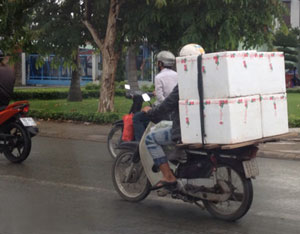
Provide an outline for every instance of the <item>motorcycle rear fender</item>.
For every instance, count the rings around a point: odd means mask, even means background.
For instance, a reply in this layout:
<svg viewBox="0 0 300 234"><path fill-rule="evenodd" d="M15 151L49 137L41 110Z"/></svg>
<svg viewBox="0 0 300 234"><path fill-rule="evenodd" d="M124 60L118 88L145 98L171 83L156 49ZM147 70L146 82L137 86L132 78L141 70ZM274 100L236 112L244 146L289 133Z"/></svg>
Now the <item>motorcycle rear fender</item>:
<svg viewBox="0 0 300 234"><path fill-rule="evenodd" d="M231 166L238 171L243 174L244 174L244 170L243 168L242 161L241 161L231 158L219 156L220 157L217 157L218 164L226 164Z"/></svg>
<svg viewBox="0 0 300 234"><path fill-rule="evenodd" d="M40 131L39 130L37 127L29 126L31 127L26 127L26 129L30 135L30 137L34 137L36 135L38 135L36 134Z"/></svg>

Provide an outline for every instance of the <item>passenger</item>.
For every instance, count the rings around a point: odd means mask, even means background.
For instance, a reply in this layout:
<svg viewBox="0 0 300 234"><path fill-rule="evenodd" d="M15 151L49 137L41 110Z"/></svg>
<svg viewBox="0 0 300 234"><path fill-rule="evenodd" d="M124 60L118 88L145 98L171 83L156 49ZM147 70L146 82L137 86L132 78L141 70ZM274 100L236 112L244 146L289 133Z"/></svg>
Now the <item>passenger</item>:
<svg viewBox="0 0 300 234"><path fill-rule="evenodd" d="M169 95L173 89L177 84L178 80L177 73L173 69L175 65L175 56L171 52L167 51L160 51L157 56L157 64L159 73L155 76L155 93L157 100L154 105L159 105ZM133 118L134 135L136 141L140 141L147 126L150 121L148 117L146 116L144 112L136 112Z"/></svg>

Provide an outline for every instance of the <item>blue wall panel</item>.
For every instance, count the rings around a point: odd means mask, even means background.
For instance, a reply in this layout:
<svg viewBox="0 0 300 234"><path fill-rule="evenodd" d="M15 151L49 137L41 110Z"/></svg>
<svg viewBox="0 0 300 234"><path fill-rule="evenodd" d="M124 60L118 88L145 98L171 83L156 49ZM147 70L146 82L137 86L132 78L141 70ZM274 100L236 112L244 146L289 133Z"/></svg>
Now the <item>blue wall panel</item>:
<svg viewBox="0 0 300 234"><path fill-rule="evenodd" d="M27 57L26 62L26 85L42 85L69 86L71 82L71 68L62 67L63 61L61 61L61 65L56 68L50 65L55 55L52 55L46 58L44 63L42 67L36 68L36 62L39 56L32 54ZM92 54L83 54L79 56L80 58L80 66L81 80L80 85L84 85L92 81Z"/></svg>

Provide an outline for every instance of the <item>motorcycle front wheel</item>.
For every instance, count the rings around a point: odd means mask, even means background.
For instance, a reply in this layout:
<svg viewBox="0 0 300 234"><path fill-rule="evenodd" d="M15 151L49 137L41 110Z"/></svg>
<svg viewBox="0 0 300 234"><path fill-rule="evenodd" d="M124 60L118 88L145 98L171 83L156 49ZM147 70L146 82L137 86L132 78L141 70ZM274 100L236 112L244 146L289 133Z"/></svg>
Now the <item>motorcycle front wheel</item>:
<svg viewBox="0 0 300 234"><path fill-rule="evenodd" d="M150 188L151 186L144 171L143 167L140 161L136 163L133 162L134 152L133 150L127 150L119 153L113 165L112 169L112 173L113 183L115 188L121 197L126 200L132 202L138 202L146 198L150 192Z"/></svg>
<svg viewBox="0 0 300 234"><path fill-rule="evenodd" d="M24 161L28 156L30 152L31 148L31 139L28 133L24 127L18 123L12 122L5 127L4 132L6 134L8 134L13 137L8 139L8 143L7 147L3 150L3 152L6 158L10 161L14 163L20 163Z"/></svg>
<svg viewBox="0 0 300 234"><path fill-rule="evenodd" d="M228 221L234 221L239 219L245 215L249 209L252 203L253 197L253 189L251 180L246 178L243 174L230 165L223 164L218 166L216 173L217 173L217 180L223 180L229 187L231 191L231 196L227 201L221 202L215 202L204 200L203 203L206 208L210 214L217 218Z"/></svg>
<svg viewBox="0 0 300 234"><path fill-rule="evenodd" d="M122 137L123 127L119 125L115 125L111 130L108 135L107 142L107 144L108 150L112 158L115 159L120 151L120 150L117 149L118 145L122 142Z"/></svg>

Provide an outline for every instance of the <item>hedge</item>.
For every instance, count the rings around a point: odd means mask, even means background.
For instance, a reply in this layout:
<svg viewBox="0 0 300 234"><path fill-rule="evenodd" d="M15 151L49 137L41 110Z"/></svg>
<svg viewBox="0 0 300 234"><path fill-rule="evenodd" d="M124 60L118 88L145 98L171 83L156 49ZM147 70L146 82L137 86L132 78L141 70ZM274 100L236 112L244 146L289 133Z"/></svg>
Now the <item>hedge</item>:
<svg viewBox="0 0 300 234"><path fill-rule="evenodd" d="M61 99L65 99L68 97L68 93L69 93L68 89L45 89L39 88L41 89L30 89L26 90L22 89L15 89L14 92L13 96L13 100L24 100L35 99L46 100ZM99 98L99 93L100 95L99 89L86 88L82 90L83 99L84 98ZM124 96L126 92L126 90L125 89L117 88L115 91L115 95L120 96ZM300 88L290 88L292 89L287 89L287 93L300 93ZM151 92L153 91L153 87L146 87L146 86L141 88L145 92Z"/></svg>
<svg viewBox="0 0 300 234"><path fill-rule="evenodd" d="M95 113L91 114L76 112L71 113L57 112L49 112L34 110L30 110L29 115L30 116L34 118L42 119L47 120L49 119L54 120L70 120L84 122L90 122L94 123L103 124L112 123L120 119L119 115L116 113ZM298 117L289 117L289 127L292 128L299 128L300 126L300 118Z"/></svg>
<svg viewBox="0 0 300 234"><path fill-rule="evenodd" d="M12 100L23 100L36 99L45 100L62 99L66 99L68 96L68 90L56 90L40 89L34 90L36 89L25 90L21 90L15 89L14 92ZM83 98L99 98L99 94L100 94L99 90L88 90L84 89L83 91L82 89L82 94ZM116 89L115 91L115 95L120 96L124 96L126 91L123 89Z"/></svg>
<svg viewBox="0 0 300 234"><path fill-rule="evenodd" d="M300 126L300 117L289 116L289 121L288 119L289 125L289 127L292 128L299 128Z"/></svg>
<svg viewBox="0 0 300 234"><path fill-rule="evenodd" d="M287 88L287 93L300 93L300 88L289 88L288 90Z"/></svg>
<svg viewBox="0 0 300 234"><path fill-rule="evenodd" d="M120 116L116 113L94 113L90 114L77 112L70 113L58 112L48 112L36 110L30 110L28 116L35 118L49 120L47 119L56 120L69 120L85 122L91 122L101 124L112 123L118 120Z"/></svg>

